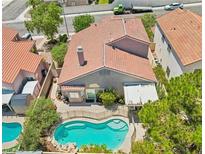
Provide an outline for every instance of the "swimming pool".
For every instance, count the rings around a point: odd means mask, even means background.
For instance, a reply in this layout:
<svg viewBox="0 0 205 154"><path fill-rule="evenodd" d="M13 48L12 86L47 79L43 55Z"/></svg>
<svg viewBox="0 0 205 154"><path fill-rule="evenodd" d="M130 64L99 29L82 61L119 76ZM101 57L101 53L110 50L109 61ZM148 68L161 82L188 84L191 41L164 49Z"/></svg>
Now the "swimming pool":
<svg viewBox="0 0 205 154"><path fill-rule="evenodd" d="M3 143L8 142L10 142L18 138L22 130L22 128L21 124L16 122L12 123L7 123L3 122L2 125L2 141Z"/></svg>
<svg viewBox="0 0 205 154"><path fill-rule="evenodd" d="M114 119L101 123L92 123L90 122L77 120L64 123L59 125L56 129L54 133L54 137L55 139L59 144L76 143L78 148L79 148L83 145L96 144L100 145L105 144L108 148L112 150L116 149L122 144L129 129L127 123L124 121L120 119Z"/></svg>

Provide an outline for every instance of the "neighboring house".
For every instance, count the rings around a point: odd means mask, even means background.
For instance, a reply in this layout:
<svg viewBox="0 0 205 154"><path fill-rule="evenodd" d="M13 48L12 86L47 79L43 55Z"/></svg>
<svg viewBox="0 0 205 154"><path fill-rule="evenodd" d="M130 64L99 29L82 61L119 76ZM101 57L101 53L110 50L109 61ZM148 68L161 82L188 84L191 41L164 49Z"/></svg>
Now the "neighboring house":
<svg viewBox="0 0 205 154"><path fill-rule="evenodd" d="M64 0L65 5L68 6L75 6L84 5L88 5L89 3L89 1L87 0Z"/></svg>
<svg viewBox="0 0 205 154"><path fill-rule="evenodd" d="M2 38L3 42L2 43L3 48L2 57L2 94L6 96L2 97L7 99L5 101L4 99L4 104L8 104L12 98L11 96L16 95L30 95L34 97L34 98L37 97L39 92L47 70L47 66L44 62L42 57L34 53L35 49L35 42L31 40L22 40L19 35L15 30L5 27L3 27L2 32L3 30ZM13 94L11 95L6 95L8 94ZM26 98L28 97L23 97Z"/></svg>
<svg viewBox="0 0 205 154"><path fill-rule="evenodd" d="M72 36L66 56L64 60L64 64L59 79L58 84L60 85L60 89L63 96L69 98L69 102L75 102L96 101L96 95L99 90L103 90L107 88L115 88L121 95L125 95L126 104L131 105L141 105L149 100L156 100L157 96L155 87L156 79L152 69L147 58L150 43L142 23L140 19L134 18L107 17L100 22L96 23ZM129 93L132 88L133 92Z"/></svg>
<svg viewBox="0 0 205 154"><path fill-rule="evenodd" d="M176 10L170 12L162 16L157 19L157 25L155 29L154 41L156 44L155 48L157 57L160 63L166 72L168 78L175 77L180 75L186 72L192 72L196 69L202 69L202 20L201 16L187 10L176 9Z"/></svg>

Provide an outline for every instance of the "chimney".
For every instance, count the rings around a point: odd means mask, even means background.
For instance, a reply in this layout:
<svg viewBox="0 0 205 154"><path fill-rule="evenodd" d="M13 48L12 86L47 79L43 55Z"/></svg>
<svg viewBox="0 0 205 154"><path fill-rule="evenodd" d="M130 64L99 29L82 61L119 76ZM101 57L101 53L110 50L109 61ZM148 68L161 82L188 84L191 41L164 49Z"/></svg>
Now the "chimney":
<svg viewBox="0 0 205 154"><path fill-rule="evenodd" d="M80 66L83 66L85 63L84 56L84 52L82 47L80 46L78 46L77 49L77 53Z"/></svg>

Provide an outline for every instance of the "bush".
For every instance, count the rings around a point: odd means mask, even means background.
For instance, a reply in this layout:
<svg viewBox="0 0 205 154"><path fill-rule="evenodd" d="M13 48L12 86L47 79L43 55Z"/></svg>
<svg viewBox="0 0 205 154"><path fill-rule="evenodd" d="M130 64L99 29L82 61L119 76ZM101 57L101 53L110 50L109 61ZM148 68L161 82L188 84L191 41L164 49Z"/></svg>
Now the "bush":
<svg viewBox="0 0 205 154"><path fill-rule="evenodd" d="M153 70L156 76L156 77L160 84L162 84L166 87L165 88L167 87L168 81L166 77L165 71L163 69L161 65L157 65Z"/></svg>
<svg viewBox="0 0 205 154"><path fill-rule="evenodd" d="M62 34L64 35L59 35L59 42L62 43L66 43L68 39L68 38L67 34Z"/></svg>
<svg viewBox="0 0 205 154"><path fill-rule="evenodd" d="M57 62L59 67L61 67L62 66L64 62L64 58L67 51L67 44L65 43L61 43L56 45L52 48L51 53L54 60L55 61Z"/></svg>
<svg viewBox="0 0 205 154"><path fill-rule="evenodd" d="M117 90L116 90L112 88L108 89L105 89L104 92L106 92L111 93L116 97L115 102L115 103L124 104L125 104L124 96L118 94ZM102 102L102 98L101 100L100 96L103 92L101 89L100 91L98 91L96 95L97 99L97 102Z"/></svg>
<svg viewBox="0 0 205 154"><path fill-rule="evenodd" d="M90 26L92 22L93 24L95 21L94 17L90 15L82 15L80 16L76 16L73 21L73 25L76 32L78 32Z"/></svg>
<svg viewBox="0 0 205 154"><path fill-rule="evenodd" d="M155 27L156 21L156 16L151 14L145 14L141 19L145 28L146 31L151 42L152 40L153 42L154 35L151 29L154 25Z"/></svg>
<svg viewBox="0 0 205 154"><path fill-rule="evenodd" d="M104 92L102 93L101 93L99 98L101 99L103 104L106 106L110 106L114 104L116 100L116 96L111 92Z"/></svg>
<svg viewBox="0 0 205 154"><path fill-rule="evenodd" d="M24 124L24 129L22 135L21 135L19 140L20 142L20 150L27 151L35 151L41 149L42 145L41 144L40 138L46 134L52 126L60 120L60 117L56 111L56 108L52 101L49 99L40 98L35 101L32 102L32 105L31 105L26 113L26 116L27 118Z"/></svg>
<svg viewBox="0 0 205 154"><path fill-rule="evenodd" d="M156 150L155 146L152 142L146 141L142 141L144 142L137 141L139 142L134 142L132 146L132 153L139 154L157 154L161 153L160 151Z"/></svg>
<svg viewBox="0 0 205 154"><path fill-rule="evenodd" d="M112 153L112 151L108 149L107 149L106 145L83 145L80 149L79 151L85 153Z"/></svg>

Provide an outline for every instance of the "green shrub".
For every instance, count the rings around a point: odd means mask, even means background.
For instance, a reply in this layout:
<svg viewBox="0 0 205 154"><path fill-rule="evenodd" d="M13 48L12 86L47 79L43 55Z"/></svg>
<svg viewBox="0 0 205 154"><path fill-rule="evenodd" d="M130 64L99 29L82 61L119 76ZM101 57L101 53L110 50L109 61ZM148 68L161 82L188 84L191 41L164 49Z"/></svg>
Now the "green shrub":
<svg viewBox="0 0 205 154"><path fill-rule="evenodd" d="M64 35L59 35L59 42L62 43L66 43L68 39L68 38L67 34L62 34Z"/></svg>
<svg viewBox="0 0 205 154"><path fill-rule="evenodd" d="M112 153L112 151L106 148L108 147L105 145L96 145L90 144L92 145L83 145L80 149L79 151L85 153Z"/></svg>
<svg viewBox="0 0 205 154"><path fill-rule="evenodd" d="M73 25L76 32L78 32L88 27L93 23L95 22L95 20L93 16L89 15L83 15L79 16L76 16L73 21Z"/></svg>
<svg viewBox="0 0 205 154"><path fill-rule="evenodd" d="M156 77L160 84L162 84L166 87L165 88L167 87L168 81L166 77L165 71L163 69L161 65L157 65L153 70L156 76Z"/></svg>
<svg viewBox="0 0 205 154"><path fill-rule="evenodd" d="M59 67L61 67L62 66L64 62L64 58L67 52L67 43L61 43L56 45L52 48L51 53L54 60L55 61L57 62Z"/></svg>
<svg viewBox="0 0 205 154"><path fill-rule="evenodd" d="M112 88L108 88L110 89L105 89L104 92L112 93L115 97L116 98L114 102L117 103L121 104L125 104L124 96L118 94L120 93L116 92L118 91ZM97 102L102 102L102 100L100 96L103 92L101 89L100 91L98 91L96 95L97 99Z"/></svg>
<svg viewBox="0 0 205 154"><path fill-rule="evenodd" d="M110 106L114 104L116 100L116 96L111 92L104 92L102 93L101 93L99 98L101 99L103 104L106 106Z"/></svg>
<svg viewBox="0 0 205 154"><path fill-rule="evenodd" d="M154 25L155 27L156 21L156 16L151 14L145 14L141 19L147 33L150 40L151 41L153 41L154 35L151 29Z"/></svg>
<svg viewBox="0 0 205 154"><path fill-rule="evenodd" d="M160 152L156 150L155 146L152 142L146 141L140 142L142 141L137 141L139 142L134 142L132 145L132 153L135 154L159 154Z"/></svg>

